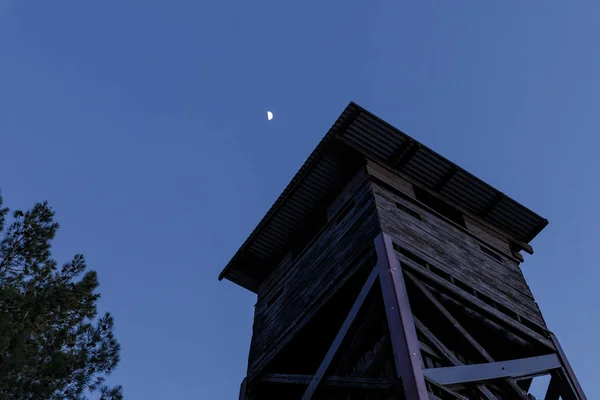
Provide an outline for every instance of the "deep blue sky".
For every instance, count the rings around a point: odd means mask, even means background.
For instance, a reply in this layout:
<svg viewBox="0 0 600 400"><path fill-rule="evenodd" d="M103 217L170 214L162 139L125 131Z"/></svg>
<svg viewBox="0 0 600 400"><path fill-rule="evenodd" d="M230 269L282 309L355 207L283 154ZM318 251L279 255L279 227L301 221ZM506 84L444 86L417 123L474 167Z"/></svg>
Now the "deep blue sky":
<svg viewBox="0 0 600 400"><path fill-rule="evenodd" d="M127 399L235 399L245 372L255 297L229 282L218 282L216 277L349 101L355 101L551 220L547 228L533 243L537 255L525 257L524 272L550 327L557 333L590 399L600 398L596 364L591 355L600 355L600 299L597 248L600 238L599 138L600 116L600 3L596 1L355 1L114 1L0 1L0 186L9 207L28 208L36 201L49 199L62 226L55 244L55 255L61 262L80 251L100 274L103 308L114 313L123 360L111 381L123 384ZM265 110L275 111L275 119L267 123Z"/></svg>

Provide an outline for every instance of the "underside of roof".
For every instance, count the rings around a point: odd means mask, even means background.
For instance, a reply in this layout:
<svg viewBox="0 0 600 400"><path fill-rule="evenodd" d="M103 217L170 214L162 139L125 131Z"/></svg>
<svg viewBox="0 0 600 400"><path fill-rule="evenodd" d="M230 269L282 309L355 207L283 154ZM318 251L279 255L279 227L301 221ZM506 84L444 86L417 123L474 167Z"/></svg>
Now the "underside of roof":
<svg viewBox="0 0 600 400"><path fill-rule="evenodd" d="M255 292L257 283L249 277L256 276L255 270L273 265L290 246L291 242L308 221L338 192L356 169L360 166L362 155L383 163L401 173L412 181L454 204L463 210L484 220L518 241L528 243L548 224L546 220L476 177L354 103L350 103L251 234L221 273L219 279L225 278Z"/></svg>

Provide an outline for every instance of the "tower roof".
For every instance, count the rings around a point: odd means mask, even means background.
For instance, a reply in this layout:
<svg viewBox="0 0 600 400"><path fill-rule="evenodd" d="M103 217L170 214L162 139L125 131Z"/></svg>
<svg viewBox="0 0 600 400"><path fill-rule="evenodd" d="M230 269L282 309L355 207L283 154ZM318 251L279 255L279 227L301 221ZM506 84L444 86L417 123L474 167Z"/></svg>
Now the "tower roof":
<svg viewBox="0 0 600 400"><path fill-rule="evenodd" d="M268 272L289 248L292 242L314 214L336 194L362 163L361 154L397 171L415 184L436 194L464 211L481 218L515 241L528 243L547 225L548 221L504 194L356 104L352 102L346 108L305 162L282 193L220 274L219 280L225 278L252 291L257 291L257 278Z"/></svg>

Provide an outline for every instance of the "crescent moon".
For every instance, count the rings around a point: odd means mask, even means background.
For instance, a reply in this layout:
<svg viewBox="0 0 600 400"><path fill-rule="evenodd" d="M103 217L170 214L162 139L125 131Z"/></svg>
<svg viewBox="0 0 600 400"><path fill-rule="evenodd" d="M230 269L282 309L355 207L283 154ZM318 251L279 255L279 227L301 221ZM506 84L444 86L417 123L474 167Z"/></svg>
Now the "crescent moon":
<svg viewBox="0 0 600 400"><path fill-rule="evenodd" d="M273 119L273 113L271 111L267 111L267 118L269 121Z"/></svg>

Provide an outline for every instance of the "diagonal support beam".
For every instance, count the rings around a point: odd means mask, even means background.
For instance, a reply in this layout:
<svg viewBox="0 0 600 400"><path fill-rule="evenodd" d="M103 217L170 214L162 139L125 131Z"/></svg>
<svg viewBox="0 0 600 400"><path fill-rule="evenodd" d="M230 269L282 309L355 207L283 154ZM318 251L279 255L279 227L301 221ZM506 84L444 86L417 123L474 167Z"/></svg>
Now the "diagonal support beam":
<svg viewBox="0 0 600 400"><path fill-rule="evenodd" d="M396 369L404 390L405 398L413 400L428 400L429 398L423 374L421 357L419 345L401 267L394 253L391 237L382 232L375 240L375 245L377 257L377 265L387 317Z"/></svg>
<svg viewBox="0 0 600 400"><path fill-rule="evenodd" d="M420 320L414 317L415 325L419 331L449 362L455 366L460 366L464 365L455 355L452 351L447 348ZM496 400L496 397L483 385L477 385L478 391L483 395L485 399L490 400ZM430 382L433 380L425 375L425 376ZM433 381L438 385L441 383Z"/></svg>
<svg viewBox="0 0 600 400"><path fill-rule="evenodd" d="M431 293L419 280L414 277L410 272L406 271L406 274L412 282L434 306L456 329L479 354L484 359L488 362L496 362L491 356L469 333L450 313ZM505 383L523 400L529 400L529 398L525 392L512 380L506 378Z"/></svg>
<svg viewBox="0 0 600 400"><path fill-rule="evenodd" d="M556 354L491 363L465 365L452 367L433 368L424 370L424 373L427 378L443 385L448 385L471 382L477 382L503 378L516 378L520 376L543 372L549 372L562 366Z"/></svg>
<svg viewBox="0 0 600 400"><path fill-rule="evenodd" d="M343 323L327 353L321 363L316 373L312 379L307 389L302 397L302 400L307 400L311 399L320 384L332 361L343 341L352 324L359 312L364 302L372 288L378 276L378 269L374 268L367 279L367 280L354 303L348 315Z"/></svg>
<svg viewBox="0 0 600 400"><path fill-rule="evenodd" d="M521 333L548 347L550 350L554 351L555 347L550 340L535 332L529 328L507 316L498 310L490 306L481 300L467 292L454 286L454 285L426 269L416 265L413 261L408 260L402 263L406 268L432 282L437 286L458 297L459 298L467 301L479 310L499 321L517 330Z"/></svg>
<svg viewBox="0 0 600 400"><path fill-rule="evenodd" d="M577 399L582 400L587 400L587 398L583 391L581 386L578 381L566 356L557 338L554 333L550 332L551 339L558 353L558 356L561 362L563 369L565 377L569 384Z"/></svg>
<svg viewBox="0 0 600 400"><path fill-rule="evenodd" d="M436 387L440 390L450 395L459 400L469 400L469 399L462 395L458 393L439 384L438 383L428 379L428 382L432 385Z"/></svg>

